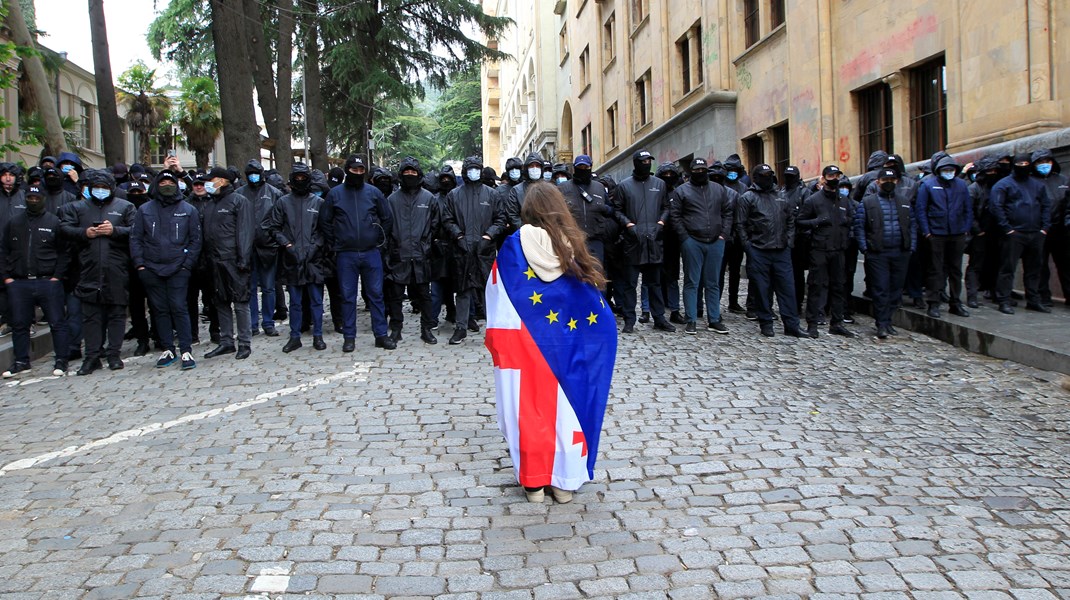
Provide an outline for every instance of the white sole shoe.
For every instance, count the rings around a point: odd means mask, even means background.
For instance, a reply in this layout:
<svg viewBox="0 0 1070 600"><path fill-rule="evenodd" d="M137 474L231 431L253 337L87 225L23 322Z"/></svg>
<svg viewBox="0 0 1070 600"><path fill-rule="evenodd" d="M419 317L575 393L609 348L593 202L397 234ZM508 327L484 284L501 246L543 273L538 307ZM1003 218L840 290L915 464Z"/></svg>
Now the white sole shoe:
<svg viewBox="0 0 1070 600"><path fill-rule="evenodd" d="M573 492L561 489L551 486L552 495L555 501L562 504L568 503L573 500Z"/></svg>

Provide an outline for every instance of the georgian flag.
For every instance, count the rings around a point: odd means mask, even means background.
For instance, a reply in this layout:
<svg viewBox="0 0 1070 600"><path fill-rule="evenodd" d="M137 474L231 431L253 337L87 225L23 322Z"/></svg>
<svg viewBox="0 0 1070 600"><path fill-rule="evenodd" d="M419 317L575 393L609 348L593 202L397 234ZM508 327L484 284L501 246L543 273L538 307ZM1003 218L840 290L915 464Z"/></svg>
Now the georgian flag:
<svg viewBox="0 0 1070 600"><path fill-rule="evenodd" d="M518 232L506 239L490 275L486 291L486 345L493 358L497 388L496 396L499 426L508 443L518 482L525 487L553 486L573 491L592 478L599 440L614 367L618 336L614 317L597 289L566 275L550 283L539 280L523 255Z"/></svg>

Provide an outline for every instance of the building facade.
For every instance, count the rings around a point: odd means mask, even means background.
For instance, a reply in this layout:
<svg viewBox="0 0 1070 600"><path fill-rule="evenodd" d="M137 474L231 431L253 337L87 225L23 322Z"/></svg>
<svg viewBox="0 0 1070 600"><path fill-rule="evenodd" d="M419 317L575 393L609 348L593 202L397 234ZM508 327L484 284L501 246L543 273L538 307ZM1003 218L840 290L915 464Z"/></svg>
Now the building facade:
<svg viewBox="0 0 1070 600"><path fill-rule="evenodd" d="M632 150L648 149L662 161L686 162L694 155L717 161L738 152L748 167L764 162L778 167L797 164L806 178L816 176L825 164L835 163L850 174L860 174L870 153L878 149L898 153L909 163L927 160L933 152L944 149L969 161L986 152L1070 147L1070 46L1057 43L1060 32L1070 31L1070 3L1029 0L1011 6L991 0L909 0L895 4L864 0L540 0L524 3L506 0L484 0L485 9L518 21L551 28L541 32L538 55L524 55L529 72L546 73L540 59L556 68L555 82L524 80L526 93L553 98L553 115L540 114L539 128L557 129L556 158L567 159L578 153L589 153L600 171L618 174L629 171ZM489 163L501 162L520 148L490 125L494 113L484 112L484 144ZM516 75L502 64L496 79L484 76L484 106L496 87L504 95L517 87ZM555 36L554 56L547 56L547 34Z"/></svg>

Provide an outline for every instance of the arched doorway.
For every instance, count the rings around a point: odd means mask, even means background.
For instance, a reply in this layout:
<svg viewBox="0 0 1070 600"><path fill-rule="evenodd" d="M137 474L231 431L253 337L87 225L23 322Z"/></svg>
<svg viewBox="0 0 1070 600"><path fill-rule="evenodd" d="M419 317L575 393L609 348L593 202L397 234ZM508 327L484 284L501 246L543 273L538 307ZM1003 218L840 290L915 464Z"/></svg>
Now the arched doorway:
<svg viewBox="0 0 1070 600"><path fill-rule="evenodd" d="M566 101L563 107L559 135L557 157L558 162L570 163L573 159L573 122L570 104Z"/></svg>

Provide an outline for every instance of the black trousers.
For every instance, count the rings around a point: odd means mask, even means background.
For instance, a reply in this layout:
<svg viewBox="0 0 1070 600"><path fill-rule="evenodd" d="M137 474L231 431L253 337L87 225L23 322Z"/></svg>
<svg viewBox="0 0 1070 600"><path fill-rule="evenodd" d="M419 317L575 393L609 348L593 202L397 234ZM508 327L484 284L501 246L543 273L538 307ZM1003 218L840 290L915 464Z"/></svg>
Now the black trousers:
<svg viewBox="0 0 1070 600"><path fill-rule="evenodd" d="M209 319L209 333L212 338L219 338L219 324L213 301L214 291L214 283L209 273L197 270L193 273L190 279L187 294L187 307L191 328L191 335L194 340L199 340L199 329L201 310L201 300Z"/></svg>
<svg viewBox="0 0 1070 600"><path fill-rule="evenodd" d="M384 289L389 321L389 330L394 331L401 331L404 321L403 299L407 288L410 301L419 311L421 328L431 329L435 324L435 318L432 314L431 303L430 283L399 284L388 280Z"/></svg>
<svg viewBox="0 0 1070 600"><path fill-rule="evenodd" d="M1020 260L1023 266L1023 278L1027 304L1032 305L1041 305L1039 286L1043 253L1044 235L1039 232L1016 232L1004 237L1002 261L997 282L996 299L999 304L1009 303L1017 265Z"/></svg>
<svg viewBox="0 0 1070 600"><path fill-rule="evenodd" d="M1053 231L1045 236L1044 253L1041 264L1040 291L1041 301L1046 304L1052 304L1052 292L1050 284L1051 277L1049 260L1054 262L1064 299L1070 301L1070 233L1064 229L1058 230L1053 227Z"/></svg>
<svg viewBox="0 0 1070 600"><path fill-rule="evenodd" d="M651 313L656 323L666 322L665 305L661 284L662 267L660 263L641 265L625 265L624 270L624 280L619 288L619 293L623 300L622 308L625 324L634 324L636 320L636 306L638 298L637 290L640 274L645 285L649 286L649 296Z"/></svg>
<svg viewBox="0 0 1070 600"><path fill-rule="evenodd" d="M871 291L875 321L878 328L891 326L893 312L900 306L904 283L906 279L911 255L897 248L880 253L870 252L866 255L865 264L868 284Z"/></svg>
<svg viewBox="0 0 1070 600"><path fill-rule="evenodd" d="M937 304L941 302L940 296L946 285L949 291L949 304L953 306L962 304L963 271L962 266L963 257L967 243L965 235L940 236L932 235L929 239L929 256L930 260L928 268L926 290L926 300L931 304Z"/></svg>
<svg viewBox="0 0 1070 600"><path fill-rule="evenodd" d="M858 264L858 256L859 254L857 242L853 239L848 241L847 249L844 252L844 293L845 303L844 312L845 316L852 314L851 303Z"/></svg>
<svg viewBox="0 0 1070 600"><path fill-rule="evenodd" d="M150 319L146 311L152 317L152 309L148 300L148 295L141 280L136 271L131 270L128 292L130 321L135 339L140 343L148 343L150 336Z"/></svg>
<svg viewBox="0 0 1070 600"><path fill-rule="evenodd" d="M329 297L329 305L332 321L336 329L341 328L343 323L343 297L339 281L336 277L331 277L326 279L325 284Z"/></svg>
<svg viewBox="0 0 1070 600"><path fill-rule="evenodd" d="M83 333L86 347L85 354L85 360L94 360L99 359L103 349L105 356L110 359L119 357L123 341L127 306L115 304L100 304L83 299L82 305L83 323ZM103 348L106 341L107 347Z"/></svg>
<svg viewBox="0 0 1070 600"><path fill-rule="evenodd" d="M845 281L846 277L845 260L845 252L841 250L824 250L812 249L809 254L808 295L806 309L806 318L808 325L815 326L820 321L826 303L829 307L829 325L841 323L845 310Z"/></svg>
<svg viewBox="0 0 1070 600"><path fill-rule="evenodd" d="M985 284L985 273L988 268L986 263L992 261L995 255L989 254L990 243L990 235L975 235L968 243L965 252L969 257L964 279L967 299L969 301L976 301L979 291L983 289L991 289L991 283Z"/></svg>
<svg viewBox="0 0 1070 600"><path fill-rule="evenodd" d="M790 249L768 250L751 248L748 254L747 272L749 280L748 295L752 294L759 323L763 325L773 324L774 319L772 303L775 294L781 319L786 330L797 329L799 324Z"/></svg>
<svg viewBox="0 0 1070 600"><path fill-rule="evenodd" d="M803 311L805 297L808 292L807 287L807 283L806 272L809 267L809 259L811 255L811 241L808 235L800 235L797 233L791 255L796 298L797 302L797 311L801 314Z"/></svg>
<svg viewBox="0 0 1070 600"><path fill-rule="evenodd" d="M722 291L722 299L725 295L723 290L728 289L728 296L729 306L736 306L740 303L738 301L742 264L745 253L744 249L740 243L734 241L726 245L725 256L722 265L720 275L720 288ZM728 288L725 288L725 275L727 271L729 278L729 283Z"/></svg>

